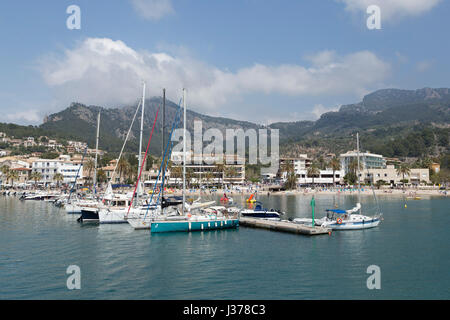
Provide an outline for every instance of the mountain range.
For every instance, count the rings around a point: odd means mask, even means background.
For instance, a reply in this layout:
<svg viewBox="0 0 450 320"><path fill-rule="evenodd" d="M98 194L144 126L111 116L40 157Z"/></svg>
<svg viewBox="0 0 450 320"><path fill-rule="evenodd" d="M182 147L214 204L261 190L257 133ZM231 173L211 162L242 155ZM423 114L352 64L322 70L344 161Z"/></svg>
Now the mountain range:
<svg viewBox="0 0 450 320"><path fill-rule="evenodd" d="M312 157L327 153L338 153L355 148L355 133L360 132L362 148L391 157L421 157L427 155L437 156L449 153L450 103L450 88L425 88L416 90L382 89L367 95L358 103L340 106L339 111L325 113L316 121L279 122L271 124L268 128L279 129L282 155L294 156L305 152ZM41 126L21 126L10 124L0 124L0 131L19 137L44 135L87 142L91 146L95 146L96 123L97 113L101 111L100 142L100 149L115 152L119 151L136 111L136 105L119 108L107 108L96 106L89 106L79 103L73 103L66 110L47 116ZM258 129L264 127L255 123L205 115L191 111L187 111L187 129L193 132L193 120L202 120L204 130L215 127L223 132L227 129ZM162 105L162 98L155 97L147 100L144 121L144 137L148 137L157 111ZM169 132L178 107L175 103L167 100L165 112L166 121L165 131ZM139 115L131 131L127 150L132 152L138 149L139 126ZM150 151L159 155L161 148L161 131L162 121L157 122Z"/></svg>

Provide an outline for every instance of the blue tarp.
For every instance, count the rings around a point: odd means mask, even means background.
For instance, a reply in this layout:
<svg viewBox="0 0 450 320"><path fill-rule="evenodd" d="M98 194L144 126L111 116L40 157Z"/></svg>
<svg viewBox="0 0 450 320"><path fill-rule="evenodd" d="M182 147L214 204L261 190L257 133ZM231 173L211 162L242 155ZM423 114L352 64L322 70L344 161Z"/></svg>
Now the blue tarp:
<svg viewBox="0 0 450 320"><path fill-rule="evenodd" d="M325 210L328 211L333 212L339 214L345 214L346 212L345 210L333 209L328 209L330 210Z"/></svg>

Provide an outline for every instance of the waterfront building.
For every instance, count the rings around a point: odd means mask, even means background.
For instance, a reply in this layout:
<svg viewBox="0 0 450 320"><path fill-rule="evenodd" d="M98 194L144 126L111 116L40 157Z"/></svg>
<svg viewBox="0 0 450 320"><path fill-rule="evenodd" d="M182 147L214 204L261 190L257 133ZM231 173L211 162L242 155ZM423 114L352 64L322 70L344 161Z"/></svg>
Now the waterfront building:
<svg viewBox="0 0 450 320"><path fill-rule="evenodd" d="M58 173L62 175L63 179L62 183L66 184L70 184L74 183L78 172L79 172L77 181L81 184L83 180L83 165L80 170L80 164L75 164L70 161L70 156L63 155L56 159L37 159L32 162L32 172L39 172L42 177L40 182L47 184L51 183L55 183L54 176Z"/></svg>
<svg viewBox="0 0 450 320"><path fill-rule="evenodd" d="M371 183L375 184L381 180L389 185L394 186L402 184L401 180L403 180L403 175L397 173L397 169L393 165L389 165L385 168L381 169L368 169L365 171L360 173L361 181L364 181L366 183ZM410 169L410 174L405 174L405 179L409 180L409 184L417 185L425 183L427 184L430 183L429 174L429 168L419 168L417 169Z"/></svg>
<svg viewBox="0 0 450 320"><path fill-rule="evenodd" d="M386 159L381 155L371 153L367 151L367 152L359 152L360 162L362 165L362 170L371 169L386 169ZM357 161L358 154L357 151L350 151L340 155L341 167L344 171L346 175L349 171L349 166L353 161Z"/></svg>
<svg viewBox="0 0 450 320"><path fill-rule="evenodd" d="M230 184L235 185L235 184L242 185L245 181L245 159L236 155L199 155L191 153L186 154L186 169L191 183L201 183L205 185ZM172 170L167 174L170 174L168 183L173 184L182 182L182 177L179 177L173 173L178 170L172 168L182 168L183 164L183 152L173 152L171 156Z"/></svg>
<svg viewBox="0 0 450 320"><path fill-rule="evenodd" d="M301 185L308 184L326 184L330 185L334 183L338 184L343 181L344 174L344 170L336 171L335 170L333 179L333 169L327 168L324 170L320 170L318 175L313 178L313 177L308 176L308 168L310 168L312 164L312 160L308 158L306 154L303 154L296 158L280 158L280 163L279 176L281 180L286 181L288 172L287 174L286 168L290 165L294 170L295 174L297 178L297 183Z"/></svg>

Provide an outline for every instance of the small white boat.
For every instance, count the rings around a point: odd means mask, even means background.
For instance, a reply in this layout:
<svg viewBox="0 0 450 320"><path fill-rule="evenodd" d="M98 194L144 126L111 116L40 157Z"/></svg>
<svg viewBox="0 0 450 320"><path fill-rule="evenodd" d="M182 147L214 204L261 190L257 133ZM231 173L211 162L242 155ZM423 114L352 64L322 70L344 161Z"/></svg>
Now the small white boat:
<svg viewBox="0 0 450 320"><path fill-rule="evenodd" d="M355 213L361 211L361 205L358 203L356 207L348 211L336 209L327 210L327 216L323 218L314 220L315 225L325 227L331 228L333 230L356 230L373 228L378 226L380 222L380 217L377 216L373 217ZM310 225L312 224L312 219L304 218L298 218L293 221L294 223Z"/></svg>
<svg viewBox="0 0 450 320"><path fill-rule="evenodd" d="M283 215L283 213L275 210L273 209L268 210L268 209L263 208L261 202L257 201L256 203L257 203L254 209L245 209L240 211L241 216L246 217L262 219L278 221L281 220L281 215Z"/></svg>

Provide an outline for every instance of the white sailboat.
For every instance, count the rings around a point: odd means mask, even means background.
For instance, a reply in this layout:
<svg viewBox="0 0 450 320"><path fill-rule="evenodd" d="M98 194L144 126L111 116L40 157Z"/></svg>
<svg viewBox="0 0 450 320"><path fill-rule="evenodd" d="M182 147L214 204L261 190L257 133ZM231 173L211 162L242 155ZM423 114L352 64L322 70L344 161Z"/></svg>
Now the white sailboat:
<svg viewBox="0 0 450 320"><path fill-rule="evenodd" d="M315 225L331 228L333 230L356 230L373 228L378 226L381 221L381 214L380 212L372 216L362 215L361 196L360 171L359 144L359 135L357 132L357 162L358 168L357 172L358 186L358 201L355 207L349 210L331 209L327 211L327 216L321 219L315 219ZM295 219L294 222L299 223L310 223L311 219ZM375 198L376 199L375 193L373 193Z"/></svg>
<svg viewBox="0 0 450 320"><path fill-rule="evenodd" d="M99 209L99 222L102 224L116 224L127 223L127 217L129 206L127 201L127 206L122 208L116 208L107 206L103 208ZM139 109L141 106L140 139L138 157L139 157L138 172L138 176L141 170L142 150L143 128L144 124L145 104L145 94L146 86L144 81L143 84L143 88L142 101L139 103L134 116L117 161L111 180L114 180L116 171L118 167L118 164L123 152ZM135 204L139 204L139 196L142 196L143 192L143 187L141 187L139 182L137 189ZM112 188L111 181L108 185L108 189L105 195L105 199L112 196ZM133 196L132 194L127 198L131 200Z"/></svg>
<svg viewBox="0 0 450 320"><path fill-rule="evenodd" d="M186 116L186 90L183 88L183 99L184 119L183 123L184 127L183 132L183 195L182 208L179 216L172 217L165 215L150 221L150 229L152 233L179 232L204 231L223 229L237 228L239 225L239 221L238 217L232 218L227 217L222 214L195 214L193 211L189 210L189 206L186 205L186 151L187 147L186 136L186 125L187 121Z"/></svg>

